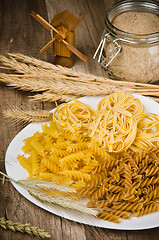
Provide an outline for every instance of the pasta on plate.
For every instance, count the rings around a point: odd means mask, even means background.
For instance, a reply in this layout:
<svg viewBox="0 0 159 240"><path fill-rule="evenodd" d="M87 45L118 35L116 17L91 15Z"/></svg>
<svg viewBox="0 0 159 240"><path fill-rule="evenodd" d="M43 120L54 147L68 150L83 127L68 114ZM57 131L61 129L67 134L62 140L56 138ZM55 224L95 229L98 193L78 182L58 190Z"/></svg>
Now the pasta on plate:
<svg viewBox="0 0 159 240"><path fill-rule="evenodd" d="M144 108L139 99L124 91L119 91L107 96L100 101L96 111L89 106L77 100L66 103L56 108L51 122L42 125L42 132L37 132L32 136L25 139L22 149L24 154L16 156L22 166L28 171L30 180L35 179L42 181L48 181L71 187L76 192L62 194L62 196L78 201L83 198L88 200L87 206L93 208L97 209L99 218L117 223L122 219L128 219L132 216L140 216L159 210L159 116L156 114L146 113ZM61 196L61 191L45 191L50 195Z"/></svg>

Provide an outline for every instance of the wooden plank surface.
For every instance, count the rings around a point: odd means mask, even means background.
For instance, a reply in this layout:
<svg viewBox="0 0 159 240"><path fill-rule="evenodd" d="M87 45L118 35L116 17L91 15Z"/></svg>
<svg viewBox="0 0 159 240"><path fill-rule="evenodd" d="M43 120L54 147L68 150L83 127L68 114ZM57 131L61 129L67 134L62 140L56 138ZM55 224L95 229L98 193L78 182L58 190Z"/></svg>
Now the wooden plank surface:
<svg viewBox="0 0 159 240"><path fill-rule="evenodd" d="M74 57L75 63L73 69L83 72L104 76L105 72L91 59L99 42L104 28L104 20L106 9L116 1L114 0L57 0L46 0L46 5L44 0L22 0L0 0L0 49L1 53L14 52L19 52L31 56L35 56L38 52L51 38L50 32L46 30L29 15L33 9L46 19L51 20L55 14L66 9L70 10L73 14L80 18L84 15L84 20L76 30L76 47L90 59L85 63L76 57ZM155 240L159 239L159 228L140 231L120 231L108 229L97 228L70 221L50 213L34 205L19 194L9 182L0 183L0 217L5 217L10 220L24 223L28 222L35 226L42 228L49 232L54 240L101 240L147 240L151 239ZM15 135L24 127L20 124L12 125L5 120L2 113L6 109L10 106L14 105L22 108L27 106L31 109L35 108L49 110L56 106L52 103L45 103L39 102L35 103L31 103L28 98L31 94L13 90L1 84L0 89L0 170L5 171L4 162L5 153L9 144ZM3 230L0 227L0 239L5 240L21 240L23 237L25 240L38 239L35 237ZM53 63L52 47L45 53L40 58Z"/></svg>

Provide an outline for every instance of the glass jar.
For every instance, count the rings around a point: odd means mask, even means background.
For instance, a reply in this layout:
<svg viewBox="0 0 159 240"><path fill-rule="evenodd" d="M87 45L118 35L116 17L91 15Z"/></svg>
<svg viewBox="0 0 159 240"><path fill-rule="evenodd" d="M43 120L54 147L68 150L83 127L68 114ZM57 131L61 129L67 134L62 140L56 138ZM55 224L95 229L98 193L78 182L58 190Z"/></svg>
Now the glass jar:
<svg viewBox="0 0 159 240"><path fill-rule="evenodd" d="M105 22L105 28L102 39L93 57L107 72L108 76L113 79L136 82L142 82L147 83L154 82L159 80L159 3L155 1L133 1L125 0L115 4L110 7L106 13ZM152 22L152 32L153 30L153 26L157 27L158 31L150 33L138 34L122 30L120 27L121 22L119 22L119 26L117 28L113 22L117 17L124 13L130 13L131 11L131 16L138 16L135 13L142 17L142 14L149 14L149 16L156 16L157 21ZM127 26L129 18L127 21L126 17L122 22L122 26ZM143 30L146 29L147 25L143 23ZM133 30L135 30L136 25L132 26Z"/></svg>

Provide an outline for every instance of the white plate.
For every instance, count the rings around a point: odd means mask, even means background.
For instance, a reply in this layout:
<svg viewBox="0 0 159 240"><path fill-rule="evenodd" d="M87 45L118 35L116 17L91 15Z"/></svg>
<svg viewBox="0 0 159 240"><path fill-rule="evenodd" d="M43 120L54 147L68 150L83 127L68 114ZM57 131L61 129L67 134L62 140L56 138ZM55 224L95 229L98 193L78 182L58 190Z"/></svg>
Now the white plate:
<svg viewBox="0 0 159 240"><path fill-rule="evenodd" d="M13 185L23 196L36 205L52 213L71 220L85 224L105 228L124 230L134 230L154 228L159 226L159 212L149 214L139 217L133 217L128 220L121 220L120 224L110 222L92 217L87 215L73 210L69 210L59 206L50 206L49 204L43 203L37 200L28 193L27 190L15 183L12 183ZM7 150L5 160L5 165L7 174L15 180L26 179L28 175L27 171L21 166L16 158L18 154L22 154L23 153L21 149L24 144L23 139L31 136L37 131L41 131L41 123L31 123L18 133L15 137L11 142ZM146 108L146 112L149 112L159 114L159 104L156 102L146 97L140 95L134 94L135 97L139 98ZM91 97L84 97L80 99L84 103L88 104L95 109L97 108L97 104L103 97L95 97L89 96Z"/></svg>

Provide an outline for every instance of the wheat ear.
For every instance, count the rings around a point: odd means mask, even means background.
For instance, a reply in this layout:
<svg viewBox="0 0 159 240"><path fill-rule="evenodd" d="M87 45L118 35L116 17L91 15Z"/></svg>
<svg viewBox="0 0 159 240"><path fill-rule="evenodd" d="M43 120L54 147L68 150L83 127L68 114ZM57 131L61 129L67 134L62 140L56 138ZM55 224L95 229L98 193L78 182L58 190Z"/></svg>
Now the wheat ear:
<svg viewBox="0 0 159 240"><path fill-rule="evenodd" d="M39 101L48 102L63 101L61 102L65 101L64 102L71 100L69 99L76 99L80 97L80 96L61 94L63 95L48 92L44 92L41 94L36 94L32 96L29 97L30 101Z"/></svg>
<svg viewBox="0 0 159 240"><path fill-rule="evenodd" d="M56 190L68 193L71 192L69 193L75 192L75 189L71 188L70 187L59 184L52 182L36 180L32 179L34 180L18 180L17 183L20 184L28 189L30 188L46 190Z"/></svg>
<svg viewBox="0 0 159 240"><path fill-rule="evenodd" d="M39 92L43 92L44 94L36 96L32 98L33 100L48 101L54 101L59 100L63 101L67 100L70 94L72 98L76 98L81 96L94 95L105 95L110 93L116 90L123 90L151 97L158 101L159 93L159 86L152 84L137 83L133 82L112 80L105 77L101 77L89 74L79 73L69 69L64 68L60 66L56 66L50 63L45 62L40 60L20 54L9 54L8 53L9 57L5 57L4 55L0 55L0 60L4 66L6 66L15 71L22 74L0 74L0 81L6 84L11 87L26 91ZM52 100L50 99L52 94Z"/></svg>
<svg viewBox="0 0 159 240"><path fill-rule="evenodd" d="M50 195L49 195L45 192L40 191L32 188L36 186L36 185L33 184L33 182L28 182L24 180L17 181L12 178L11 178L2 172L0 170L0 174L1 174L6 177L12 181L20 184L26 188L27 188L29 193L36 198L41 201L53 204L56 204L66 208L72 209L85 213L95 216L97 215L97 211L95 209L89 208L85 206L74 202L70 200L64 200L58 197L54 197Z"/></svg>
<svg viewBox="0 0 159 240"><path fill-rule="evenodd" d="M94 82L90 83L88 82L68 81L63 75L63 79L54 79L52 75L51 77L47 79L43 78L44 77L40 75L38 79L37 76L13 75L2 73L0 75L0 81L4 83L8 86L19 89L24 91L41 92L48 92L60 95L67 94L82 96L91 95L104 95L112 92L118 89L129 90L127 91L132 91L132 89L124 86L118 86L118 87L105 83L98 83Z"/></svg>
<svg viewBox="0 0 159 240"><path fill-rule="evenodd" d="M52 236L49 233L44 231L44 230L34 226L30 226L32 225L29 223L23 224L19 222L15 222L7 220L4 218L0 218L0 224L1 228L5 229L6 230L10 230L16 232L26 233L30 235L34 235L34 236L44 239L49 238Z"/></svg>
<svg viewBox="0 0 159 240"><path fill-rule="evenodd" d="M45 61L37 59L36 58L27 56L20 53L8 53L8 56L13 58L19 61L24 62L30 65L30 64L42 69L51 71L51 70L55 72L59 72L59 69L61 74L70 76L74 76L78 77L80 75L77 72L67 68L66 67L58 66L55 65ZM0 59L2 62L1 58ZM3 56L2 54L1 56Z"/></svg>
<svg viewBox="0 0 159 240"><path fill-rule="evenodd" d="M29 123L32 122L43 122L50 121L52 118L53 114L51 112L43 110L23 110L16 107L12 107L8 109L4 111L3 110L3 114L5 118L10 118L12 121L17 122L22 122L24 121Z"/></svg>
<svg viewBox="0 0 159 240"><path fill-rule="evenodd" d="M0 60L2 63L3 64L7 64L7 62L12 65L13 65L12 69L12 70L16 70L14 67L16 61L18 65L18 61L15 60L19 60L21 61L32 65L39 69L40 68L47 71L43 71L46 73L49 73L45 75L50 75L50 79L52 76L51 77L52 72L49 71L52 70L60 75L63 75L63 80L65 77L69 76L72 77L72 80L76 81L81 81L107 83L111 85L114 85L119 86L117 85L123 86L127 86L134 88L134 89L139 87L148 88L159 88L158 85L142 83L131 82L125 81L112 80L106 77L94 76L96 75L81 73L82 72L77 72L71 69L66 68L61 66L57 66L53 64L49 63L45 61L39 60L33 57L29 57L25 55L18 53L8 53L8 56L10 56L10 58L5 57L4 55L0 55ZM33 73L31 74L36 75L34 71L31 72ZM24 69L23 74L25 73L25 70ZM4 58L5 60L2 59ZM13 64L12 63L13 60Z"/></svg>
<svg viewBox="0 0 159 240"><path fill-rule="evenodd" d="M4 173L0 171L0 174L5 177L11 181L16 183L22 186L27 189L32 189L30 188L38 190L40 189L45 190L57 190L62 192L71 193L75 192L75 190L74 189L67 186L66 186L52 182L37 180L16 180L10 177Z"/></svg>
<svg viewBox="0 0 159 240"><path fill-rule="evenodd" d="M95 216L97 216L97 211L95 209L89 208L83 205L77 203L70 200L66 200L66 199L64 200L57 197L55 197L48 195L45 193L43 193L40 191L32 189L29 190L30 195L31 195L38 199L38 200L52 204L56 204L62 206L62 207L71 209L75 210L88 214Z"/></svg>

